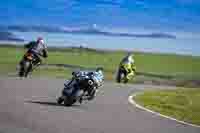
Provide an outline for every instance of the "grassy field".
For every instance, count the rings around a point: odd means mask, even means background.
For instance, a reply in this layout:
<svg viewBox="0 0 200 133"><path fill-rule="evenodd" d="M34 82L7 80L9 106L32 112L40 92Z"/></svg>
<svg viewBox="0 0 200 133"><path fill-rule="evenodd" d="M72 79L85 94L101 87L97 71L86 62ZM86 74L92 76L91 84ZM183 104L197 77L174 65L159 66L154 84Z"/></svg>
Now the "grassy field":
<svg viewBox="0 0 200 133"><path fill-rule="evenodd" d="M144 77L147 75L146 78L150 74L151 79L155 75L173 76L186 79L195 79L200 78L200 57L184 56L164 54L155 54L149 53L135 52L135 57L137 69L137 72L142 73ZM60 49L52 48L49 51L49 58L43 61L46 64L67 64L89 68L94 68L98 66L103 66L106 72L106 79L113 79L118 65L120 61L127 53L121 51L111 52L99 51L87 49L71 48ZM11 46L0 46L0 74L5 75L9 73L16 73L16 67L18 63L23 55L25 51L25 49L19 47ZM41 68L33 72L33 76L40 75L46 75L56 77L60 77L64 78L69 76L73 68L60 68L50 67L43 69L41 66Z"/></svg>
<svg viewBox="0 0 200 133"><path fill-rule="evenodd" d="M137 95L134 99L138 103L144 106L149 109L153 110L162 114L170 116L176 118L176 119L200 125L200 89L188 88L178 88L180 89L172 90L161 90L147 91L142 94Z"/></svg>

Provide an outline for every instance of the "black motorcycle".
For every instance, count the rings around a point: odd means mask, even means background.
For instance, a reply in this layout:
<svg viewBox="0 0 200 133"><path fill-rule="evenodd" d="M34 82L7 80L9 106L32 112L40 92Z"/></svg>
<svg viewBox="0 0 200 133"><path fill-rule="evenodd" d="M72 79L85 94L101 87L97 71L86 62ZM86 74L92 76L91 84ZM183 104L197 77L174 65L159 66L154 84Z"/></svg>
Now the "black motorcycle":
<svg viewBox="0 0 200 133"><path fill-rule="evenodd" d="M20 78L21 77L27 77L29 73L33 71L33 69L37 67L39 64L35 64L36 60L36 58L33 53L29 52L27 52L24 56L21 62L20 63L19 74L18 72Z"/></svg>
<svg viewBox="0 0 200 133"><path fill-rule="evenodd" d="M96 85L95 84L95 78L91 77L93 76L80 75L76 75L72 77L72 78L69 82L64 84L64 88L62 92L62 95L57 99L57 103L60 104L64 103L65 106L72 106L74 103L79 102L81 104L83 100L90 100L94 99L97 89Z"/></svg>
<svg viewBox="0 0 200 133"><path fill-rule="evenodd" d="M43 51L37 55L32 52L30 51L32 50L28 50L23 57L24 58L20 61L19 66L19 71L18 73L19 77L27 77L29 73L30 73L40 65L42 60L41 60L39 56L41 56L45 58L49 57L48 56L46 51L45 50L41 50Z"/></svg>

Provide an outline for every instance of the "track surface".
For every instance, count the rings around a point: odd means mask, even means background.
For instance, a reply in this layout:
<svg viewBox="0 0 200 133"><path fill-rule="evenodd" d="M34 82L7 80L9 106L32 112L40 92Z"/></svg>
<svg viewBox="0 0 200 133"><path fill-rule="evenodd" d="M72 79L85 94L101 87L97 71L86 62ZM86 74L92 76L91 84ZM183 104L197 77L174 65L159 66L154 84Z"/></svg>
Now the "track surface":
<svg viewBox="0 0 200 133"><path fill-rule="evenodd" d="M0 78L0 133L71 133L200 133L200 128L196 128L178 123L174 121L163 118L141 110L128 103L128 97L131 93L142 90L145 88L150 88L153 86L133 85L118 85L114 83L105 83L96 99L86 104L78 105L78 104L72 107L67 107L56 105L56 97L58 97L63 87L64 80L44 79L28 79L22 80L11 78Z"/></svg>

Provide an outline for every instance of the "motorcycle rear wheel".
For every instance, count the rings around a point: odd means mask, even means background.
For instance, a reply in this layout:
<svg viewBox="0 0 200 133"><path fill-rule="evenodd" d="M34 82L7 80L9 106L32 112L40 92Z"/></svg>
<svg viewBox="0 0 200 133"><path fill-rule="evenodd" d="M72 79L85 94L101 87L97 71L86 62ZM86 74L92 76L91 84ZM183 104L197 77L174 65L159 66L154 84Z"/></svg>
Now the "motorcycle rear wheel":
<svg viewBox="0 0 200 133"><path fill-rule="evenodd" d="M117 74L116 80L118 84L119 83L121 82L121 71L119 70Z"/></svg>
<svg viewBox="0 0 200 133"><path fill-rule="evenodd" d="M71 97L66 97L64 100L64 105L67 106L72 106L76 101L76 99Z"/></svg>
<svg viewBox="0 0 200 133"><path fill-rule="evenodd" d="M24 66L25 69L24 70L25 77L27 77L32 68L32 65L30 61L25 61Z"/></svg>
<svg viewBox="0 0 200 133"><path fill-rule="evenodd" d="M75 96L66 96L66 98L64 100L64 105L67 106L71 106L78 101L81 103L82 103L82 98L84 94L84 91L83 90L79 90L76 94Z"/></svg>
<svg viewBox="0 0 200 133"><path fill-rule="evenodd" d="M28 75L28 74L32 68L31 62L29 61L23 60L21 64L20 62L20 67L18 75L20 76L18 77L27 77Z"/></svg>

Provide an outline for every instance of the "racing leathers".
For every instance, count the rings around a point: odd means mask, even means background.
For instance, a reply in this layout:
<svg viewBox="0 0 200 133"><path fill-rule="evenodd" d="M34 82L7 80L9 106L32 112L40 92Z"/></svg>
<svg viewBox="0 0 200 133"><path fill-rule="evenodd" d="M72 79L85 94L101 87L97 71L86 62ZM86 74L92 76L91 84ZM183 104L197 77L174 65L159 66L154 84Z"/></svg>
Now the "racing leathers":
<svg viewBox="0 0 200 133"><path fill-rule="evenodd" d="M36 41L33 41L29 42L30 43L24 45L24 47L28 49L27 53L28 52L29 52L33 54L36 60L32 63L34 63L34 65L38 65L41 64L42 60L41 60L40 56L44 56L42 57L46 58L48 57L47 48L46 44L45 43L41 43Z"/></svg>
<svg viewBox="0 0 200 133"><path fill-rule="evenodd" d="M129 55L122 59L121 63L120 61L120 66L119 67L125 66L125 67L130 65L130 69L128 69L128 72L126 77L128 80L135 76L136 69L135 60L134 60L132 55Z"/></svg>

